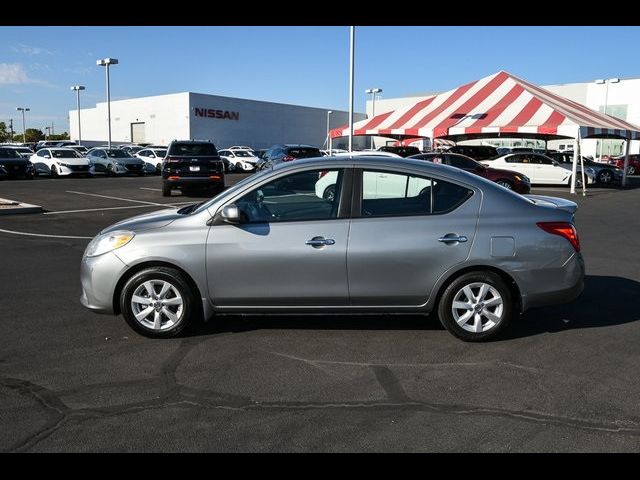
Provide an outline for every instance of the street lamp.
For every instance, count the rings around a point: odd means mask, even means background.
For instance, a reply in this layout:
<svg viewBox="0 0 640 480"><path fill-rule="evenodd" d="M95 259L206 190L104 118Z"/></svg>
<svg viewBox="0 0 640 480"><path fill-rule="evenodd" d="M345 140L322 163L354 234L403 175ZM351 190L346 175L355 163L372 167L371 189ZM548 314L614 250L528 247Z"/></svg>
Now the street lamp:
<svg viewBox="0 0 640 480"><path fill-rule="evenodd" d="M26 137L25 118L25 113L26 111L30 111L30 108L20 107L16 107L16 110L22 112L23 135L23 143L26 143Z"/></svg>
<svg viewBox="0 0 640 480"><path fill-rule="evenodd" d="M45 140L47 140L47 132L49 132L49 137L51 133L51 127L47 126L45 128Z"/></svg>
<svg viewBox="0 0 640 480"><path fill-rule="evenodd" d="M107 58L95 61L98 66L105 66L106 68L107 99L108 119L108 148L111 149L111 127L110 104L110 85L109 66L119 64L118 60L114 58Z"/></svg>
<svg viewBox="0 0 640 480"><path fill-rule="evenodd" d="M81 90L85 90L85 87L80 85L75 85L77 86L71 86L70 89L77 92L77 101L78 123L78 145L81 145L81 131L80 110L80 92Z"/></svg>
<svg viewBox="0 0 640 480"><path fill-rule="evenodd" d="M381 93L383 89L377 88L372 88L374 89L369 89L365 90L365 93L370 94L372 94L372 118L375 117L375 106L376 94ZM373 150L373 135L371 138L371 147Z"/></svg>
<svg viewBox="0 0 640 480"><path fill-rule="evenodd" d="M605 91L604 114L607 115L608 93L609 83L619 83L621 79L617 78L611 78L609 79L601 79L595 80L595 84L605 84ZM598 161L602 161L602 154L604 139L600 139L600 152L599 156Z"/></svg>
<svg viewBox="0 0 640 480"><path fill-rule="evenodd" d="M332 110L328 110L327 113L327 121L326 134L326 138L327 146L329 150L329 155L333 154L332 153L332 144L329 133L330 133L330 116L333 112Z"/></svg>

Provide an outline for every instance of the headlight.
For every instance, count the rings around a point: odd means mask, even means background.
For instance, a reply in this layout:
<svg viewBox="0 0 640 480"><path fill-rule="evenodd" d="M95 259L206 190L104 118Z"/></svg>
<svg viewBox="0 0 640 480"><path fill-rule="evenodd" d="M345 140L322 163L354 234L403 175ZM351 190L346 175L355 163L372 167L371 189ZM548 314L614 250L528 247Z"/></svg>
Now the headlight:
<svg viewBox="0 0 640 480"><path fill-rule="evenodd" d="M60 162L56 162L59 164L58 165L65 167L69 167L69 164Z"/></svg>
<svg viewBox="0 0 640 480"><path fill-rule="evenodd" d="M88 257L98 256L121 247L127 244L133 239L135 235L133 232L120 230L105 234L96 236L89 244L84 254Z"/></svg>
<svg viewBox="0 0 640 480"><path fill-rule="evenodd" d="M523 183L530 183L530 182L529 178L524 175L515 175L514 177L519 181Z"/></svg>

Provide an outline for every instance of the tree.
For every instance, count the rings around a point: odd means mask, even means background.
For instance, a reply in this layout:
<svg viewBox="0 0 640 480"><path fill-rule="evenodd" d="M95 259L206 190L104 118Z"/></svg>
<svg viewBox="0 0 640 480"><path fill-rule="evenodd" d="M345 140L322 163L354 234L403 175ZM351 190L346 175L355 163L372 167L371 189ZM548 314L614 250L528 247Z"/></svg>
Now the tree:
<svg viewBox="0 0 640 480"><path fill-rule="evenodd" d="M65 132L61 134L53 134L48 136L47 139L50 140L69 140L70 138L68 133L66 132Z"/></svg>
<svg viewBox="0 0 640 480"><path fill-rule="evenodd" d="M0 143L3 142L7 142L10 138L10 134L7 130L7 127L5 122L0 122Z"/></svg>
<svg viewBox="0 0 640 480"><path fill-rule="evenodd" d="M28 128L27 128L25 134L26 132L26 142L36 142L44 139L44 135L42 131L40 129ZM23 135L19 134L14 138L21 140L22 140L22 136Z"/></svg>

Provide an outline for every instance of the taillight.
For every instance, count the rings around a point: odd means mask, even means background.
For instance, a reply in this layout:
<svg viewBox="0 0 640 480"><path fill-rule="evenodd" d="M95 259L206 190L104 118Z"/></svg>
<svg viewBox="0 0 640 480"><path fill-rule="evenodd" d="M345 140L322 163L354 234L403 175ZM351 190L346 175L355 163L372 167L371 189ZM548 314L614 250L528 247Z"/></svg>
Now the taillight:
<svg viewBox="0 0 640 480"><path fill-rule="evenodd" d="M282 159L283 162L286 162L295 160L295 157L289 155L285 155Z"/></svg>
<svg viewBox="0 0 640 480"><path fill-rule="evenodd" d="M551 234L562 236L568 240L578 253L580 250L580 243L577 231L574 225L568 222L538 222L536 226Z"/></svg>
<svg viewBox="0 0 640 480"><path fill-rule="evenodd" d="M177 163L181 161L181 159L177 157L174 157L168 156L164 161L168 163Z"/></svg>

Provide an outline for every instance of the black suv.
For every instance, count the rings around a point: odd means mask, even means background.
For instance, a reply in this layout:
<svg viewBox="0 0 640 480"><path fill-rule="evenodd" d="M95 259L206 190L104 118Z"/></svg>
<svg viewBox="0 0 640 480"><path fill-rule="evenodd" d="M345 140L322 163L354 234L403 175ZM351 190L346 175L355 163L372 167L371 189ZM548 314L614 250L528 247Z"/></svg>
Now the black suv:
<svg viewBox="0 0 640 480"><path fill-rule="evenodd" d="M407 157L418 154L423 153L417 147L413 146L383 146L378 148L378 151L394 153L402 157Z"/></svg>
<svg viewBox="0 0 640 480"><path fill-rule="evenodd" d="M12 178L23 177L27 179L33 179L35 172L35 168L28 158L24 158L15 150L11 148L4 148L0 147L0 179L5 178Z"/></svg>
<svg viewBox="0 0 640 480"><path fill-rule="evenodd" d="M170 196L172 189L178 189L201 188L214 189L218 192L224 190L224 164L218 153L214 144L208 141L201 141L175 140L169 145L167 154L162 164L162 173L163 185L162 192L163 196Z"/></svg>
<svg viewBox="0 0 640 480"><path fill-rule="evenodd" d="M492 146L476 145L455 145L446 151L450 153L455 153L464 155L478 161L486 160L498 156L498 152L496 148Z"/></svg>
<svg viewBox="0 0 640 480"><path fill-rule="evenodd" d="M298 159L307 158L322 157L323 155L317 147L307 145L293 144L282 144L272 146L263 156L256 166L256 170L272 167L280 163L291 161Z"/></svg>

